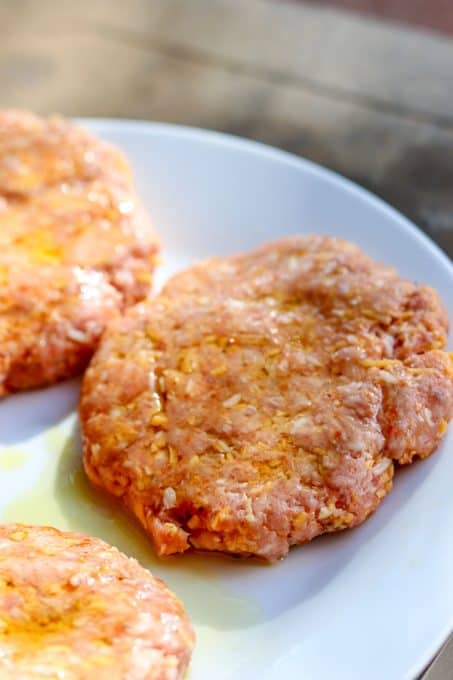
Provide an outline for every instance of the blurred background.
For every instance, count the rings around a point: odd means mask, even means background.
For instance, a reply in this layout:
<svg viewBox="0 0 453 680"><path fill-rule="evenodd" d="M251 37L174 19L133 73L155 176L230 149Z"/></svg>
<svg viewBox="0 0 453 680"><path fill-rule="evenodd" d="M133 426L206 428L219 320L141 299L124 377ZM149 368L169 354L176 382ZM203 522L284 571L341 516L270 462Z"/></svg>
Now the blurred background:
<svg viewBox="0 0 453 680"><path fill-rule="evenodd" d="M451 257L453 253L453 0L323 0L310 2L279 0L72 0L0 0L0 106L26 107L41 113L59 112L71 116L114 116L168 121L222 130L270 143L316 161L346 175L386 199L427 231Z"/></svg>
<svg viewBox="0 0 453 680"><path fill-rule="evenodd" d="M105 116L167 121L229 132L269 143L306 157L338 171L381 196L418 224L449 254L453 257L453 0L163 0L0 0L0 107L23 107L42 114L59 113L69 116ZM437 660L426 677L432 680L453 678L453 640L448 655Z"/></svg>

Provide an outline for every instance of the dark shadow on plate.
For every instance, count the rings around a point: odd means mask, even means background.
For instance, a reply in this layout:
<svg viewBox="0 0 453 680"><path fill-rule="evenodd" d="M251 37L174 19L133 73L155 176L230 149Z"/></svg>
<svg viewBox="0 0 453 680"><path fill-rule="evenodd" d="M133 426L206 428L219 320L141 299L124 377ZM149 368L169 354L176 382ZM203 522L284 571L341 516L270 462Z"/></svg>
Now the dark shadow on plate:
<svg viewBox="0 0 453 680"><path fill-rule="evenodd" d="M254 560L236 559L208 554L188 554L162 560L157 558L145 533L135 520L116 503L89 483L83 471L79 425L66 442L62 451L55 481L55 495L70 529L100 537L136 559L164 581L183 599L194 621L218 629L237 629L250 627L256 623L273 619L315 597L339 574L358 551L362 550L370 540L385 529L395 515L419 489L432 470L442 460L440 453L427 460L397 471L394 490L367 521L355 529L317 538L309 544L293 549L285 560L270 566ZM268 597L267 593L274 593L277 588L279 597Z"/></svg>
<svg viewBox="0 0 453 680"><path fill-rule="evenodd" d="M0 445L13 445L37 435L41 432L55 425L75 409L78 403L80 390L80 379L75 379L43 389L19 393L9 396L2 400L0 410Z"/></svg>

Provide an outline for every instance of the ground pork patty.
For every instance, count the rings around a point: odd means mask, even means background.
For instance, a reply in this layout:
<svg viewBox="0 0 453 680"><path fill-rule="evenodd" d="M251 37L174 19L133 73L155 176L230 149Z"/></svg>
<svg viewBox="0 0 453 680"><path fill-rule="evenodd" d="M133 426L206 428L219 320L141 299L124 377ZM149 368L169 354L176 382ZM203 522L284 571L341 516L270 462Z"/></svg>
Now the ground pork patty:
<svg viewBox="0 0 453 680"><path fill-rule="evenodd" d="M44 680L58 677L67 680L176 680L181 678L188 664L194 642L194 634L181 604L162 582L154 577L134 560L98 539L70 532L63 532L52 528L10 524L0 526L0 675L3 680Z"/></svg>
<svg viewBox="0 0 453 680"><path fill-rule="evenodd" d="M453 413L453 375L450 355L440 350L446 341L447 317L435 291L400 279L395 271L375 263L354 246L341 240L318 236L287 238L246 254L203 262L172 278L159 296L138 306L109 329L84 378L80 410L83 430L85 468L92 481L118 497L135 513L150 534L160 555L186 551L189 547L276 559L285 555L290 545L303 543L320 534L358 525L373 511L391 488L394 464L428 456L437 446Z"/></svg>
<svg viewBox="0 0 453 680"><path fill-rule="evenodd" d="M59 118L41 119L31 114L15 111L3 111L0 117L0 395L25 388L40 386L75 375L85 368L107 321L126 306L143 298L148 292L157 249L157 240L147 224L134 192L131 172L126 160L119 151L69 122Z"/></svg>

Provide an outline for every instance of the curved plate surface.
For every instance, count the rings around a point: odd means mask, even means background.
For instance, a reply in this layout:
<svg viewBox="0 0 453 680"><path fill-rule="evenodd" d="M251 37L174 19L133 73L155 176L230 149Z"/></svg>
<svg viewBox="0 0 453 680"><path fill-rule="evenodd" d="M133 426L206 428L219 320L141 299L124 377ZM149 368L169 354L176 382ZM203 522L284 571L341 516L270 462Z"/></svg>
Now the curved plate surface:
<svg viewBox="0 0 453 680"><path fill-rule="evenodd" d="M189 680L254 680L290 678L309 680L412 680L423 669L453 627L453 495L451 491L453 430L448 433L436 455L397 474L393 491L369 520L353 531L319 539L304 547L293 549L287 559L272 567L208 556L191 556L157 562L142 532L122 511L93 492L85 481L81 467L76 414L78 380L48 389L7 398L0 405L0 519L52 524L100 536L137 557L163 579L183 598L196 626L199 638ZM453 319L453 269L446 255L396 211L352 183L309 162L254 143L214 133L166 125L124 121L84 120L80 123L121 147L132 161L140 194L163 240L164 265L159 274L160 283L175 270L207 256L232 253L284 235L315 232L337 235L355 242L372 257L396 267L403 276L437 287Z"/></svg>

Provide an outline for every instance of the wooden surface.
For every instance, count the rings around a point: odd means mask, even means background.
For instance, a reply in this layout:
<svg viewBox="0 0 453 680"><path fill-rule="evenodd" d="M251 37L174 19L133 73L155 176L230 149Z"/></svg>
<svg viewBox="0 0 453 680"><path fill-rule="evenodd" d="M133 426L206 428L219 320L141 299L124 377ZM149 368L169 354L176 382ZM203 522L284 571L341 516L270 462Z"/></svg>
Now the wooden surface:
<svg viewBox="0 0 453 680"><path fill-rule="evenodd" d="M453 676L453 637L451 637L449 641L445 644L433 662L420 680L452 680Z"/></svg>
<svg viewBox="0 0 453 680"><path fill-rule="evenodd" d="M58 111L68 115L117 116L171 121L223 130L268 142L305 156L341 172L380 195L424 228L452 256L453 250L453 42L448 38L391 25L312 4L245 0L62 0L0 0L0 106L21 106L44 112Z"/></svg>
<svg viewBox="0 0 453 680"><path fill-rule="evenodd" d="M25 107L41 113L59 112L72 116L112 116L170 121L226 131L267 142L305 156L346 175L386 199L426 230L451 257L453 248L453 42L446 37L405 28L311 4L264 0L25 0L0 0L0 107ZM432 680L453 679L453 654L433 671Z"/></svg>
<svg viewBox="0 0 453 680"><path fill-rule="evenodd" d="M324 4L367 13L373 16L383 17L387 20L399 21L405 24L410 23L422 27L453 35L453 5L451 0L309 0L316 4ZM301 0L292 0L296 2Z"/></svg>

